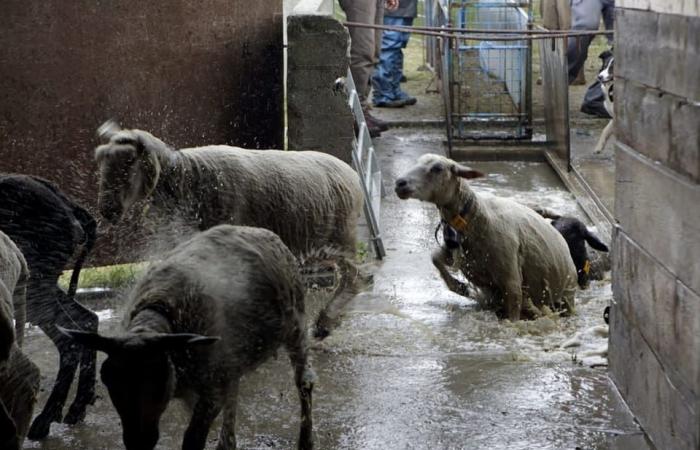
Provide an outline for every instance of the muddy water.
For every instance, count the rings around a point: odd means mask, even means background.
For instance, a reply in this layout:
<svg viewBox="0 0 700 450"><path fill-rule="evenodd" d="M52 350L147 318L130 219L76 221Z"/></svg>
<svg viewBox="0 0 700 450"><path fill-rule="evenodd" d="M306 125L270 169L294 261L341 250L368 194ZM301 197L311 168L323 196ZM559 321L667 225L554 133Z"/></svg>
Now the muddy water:
<svg viewBox="0 0 700 450"><path fill-rule="evenodd" d="M609 281L595 282L577 297L578 314L572 318L513 323L497 320L491 312L479 310L473 300L449 293L430 263L429 254L435 245L433 233L438 217L432 205L399 200L390 191L383 204L382 219L387 259L368 268L374 271L374 286L353 300L340 327L325 342L315 344L311 357L319 378L314 394L315 438L319 449L539 449L646 448L643 435L624 407L607 377L604 358L589 355L606 346L607 339L591 330L603 325L602 312L611 295ZM299 405L288 361L282 352L277 360L270 361L243 382L239 401L237 435L240 448L294 448L298 429ZM575 202L546 165L534 163L481 163L472 165L490 175L473 184L478 192L509 197L566 213L578 213ZM50 438L42 443L26 442L25 448L66 449L121 448L120 426L102 384L98 385L99 399L89 411L85 424L73 427L54 424ZM439 139L422 133L412 134L405 132L385 135L378 145L386 179L390 182L421 153L434 148ZM43 388L48 389L58 361L51 345L39 331L31 330L26 348L42 368ZM159 449L179 448L187 416L180 404L173 403L163 418ZM121 303L116 299L100 307L103 331L116 328ZM575 347L561 347L579 332ZM211 431L208 448L215 448L216 432Z"/></svg>

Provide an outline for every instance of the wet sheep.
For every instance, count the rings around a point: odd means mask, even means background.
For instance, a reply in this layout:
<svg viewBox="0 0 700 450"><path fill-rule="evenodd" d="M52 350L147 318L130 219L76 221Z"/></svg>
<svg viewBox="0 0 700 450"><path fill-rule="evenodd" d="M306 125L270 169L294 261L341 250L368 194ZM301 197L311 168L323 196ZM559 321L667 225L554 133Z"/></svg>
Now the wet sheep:
<svg viewBox="0 0 700 450"><path fill-rule="evenodd" d="M52 390L41 412L34 420L28 433L29 439L41 439L47 436L52 422L77 423L85 417L87 405L93 403L96 377L96 352L84 351L57 330L56 325L69 326L79 326L84 330L98 331L98 315L78 303L74 298L82 265L93 246L96 238L96 222L90 214L51 183L39 177L17 174L0 175L0 227L16 244L23 254L32 275L27 288L26 320L39 327L54 343L59 353L59 370ZM75 262L67 293L58 287L58 279L74 257ZM80 372L75 398L64 417L63 409L78 367Z"/></svg>
<svg viewBox="0 0 700 450"><path fill-rule="evenodd" d="M183 398L190 408L192 415L183 439L183 449L203 449L213 421L223 408L223 423L219 438L219 449L235 449L235 418L239 377L257 368L284 344L292 363L301 403L300 449L312 448L311 394L315 376L307 361L306 329L304 323L304 293L295 258L274 233L258 228L221 225L198 234L175 248L159 262L152 265L134 287L124 319L124 332L112 338L73 330L64 330L80 343L108 353L100 373L114 405L122 420L124 442L127 449L152 449L158 440L158 421L171 398Z"/></svg>
<svg viewBox="0 0 700 450"><path fill-rule="evenodd" d="M531 209L505 198L480 196L471 189L466 180L483 176L483 174L439 155L428 154L420 157L415 165L396 180L395 191L401 199L413 198L435 204L442 218L459 232L460 252L456 262L467 280L481 291L489 305L501 316L512 320L536 318L551 312L573 313L576 281L576 272L564 239L549 223ZM469 287L452 276L446 268L447 255L444 249L437 249L432 256L433 262L449 289L461 295L469 295Z"/></svg>
<svg viewBox="0 0 700 450"><path fill-rule="evenodd" d="M21 252L8 236L0 231L0 448L11 450L20 449L26 435L32 415L37 393L39 388L39 369L23 353L20 348L24 330L24 313L26 289L29 273L25 260ZM17 325L13 325L13 319Z"/></svg>
<svg viewBox="0 0 700 450"><path fill-rule="evenodd" d="M98 147L95 153L100 175L98 204L100 212L108 221L116 223L125 211L139 201L146 201L150 210L156 210L156 217L179 217L201 231L223 223L266 228L276 233L296 256L327 246L355 255L356 226L363 198L358 176L350 166L333 156L318 152L308 151L252 150L222 145L216 145L176 150L146 131L126 129L110 133L108 143Z"/></svg>

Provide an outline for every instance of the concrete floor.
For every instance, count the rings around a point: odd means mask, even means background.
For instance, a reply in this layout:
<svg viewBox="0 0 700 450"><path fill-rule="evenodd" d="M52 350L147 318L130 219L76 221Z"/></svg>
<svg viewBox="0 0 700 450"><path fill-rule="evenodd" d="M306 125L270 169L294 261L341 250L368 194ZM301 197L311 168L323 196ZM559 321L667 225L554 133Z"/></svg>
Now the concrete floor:
<svg viewBox="0 0 700 450"><path fill-rule="evenodd" d="M322 343L315 343L312 357L319 379L314 396L315 435L318 449L649 449L643 434L608 379L605 367L590 367L586 364L605 364L600 358L585 356L607 346L606 338L584 332L602 323L602 310L611 298L609 281L596 282L577 297L578 315L567 319L544 319L534 322L499 322L491 312L479 310L474 301L449 293L430 263L429 254L436 244L432 234L438 218L432 205L400 200L390 191L382 203L381 219L388 256L381 262L368 261L367 269L374 273L374 285L351 303L340 327ZM288 361L282 354L246 378L241 387L237 430L241 449L293 448L298 430L298 402ZM482 162L474 165L490 176L473 184L480 193L508 196L522 201L545 203L562 212L577 213L576 202L545 163ZM122 449L119 420L100 381L98 401L89 409L85 424L72 427L54 423L50 438L41 443L26 442L25 448L60 449ZM441 130L394 129L375 141L387 186L423 152L443 152ZM42 389L38 404L43 403L57 366L56 354L48 340L35 328L29 331L26 348L42 369ZM187 412L175 401L163 417L159 449L178 448L187 420ZM92 306L100 310L102 331L111 332L117 327L121 301L117 298ZM562 348L560 344L582 331L582 347ZM215 448L216 432L211 432L208 448Z"/></svg>

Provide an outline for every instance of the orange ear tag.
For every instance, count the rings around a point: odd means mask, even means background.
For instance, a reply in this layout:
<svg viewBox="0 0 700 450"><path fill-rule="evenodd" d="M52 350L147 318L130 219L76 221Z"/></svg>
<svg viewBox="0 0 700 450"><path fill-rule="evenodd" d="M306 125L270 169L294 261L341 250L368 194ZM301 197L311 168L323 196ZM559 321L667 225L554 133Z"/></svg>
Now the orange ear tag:
<svg viewBox="0 0 700 450"><path fill-rule="evenodd" d="M585 274L588 274L590 270L591 265L589 260L586 260L584 264L584 265L583 269L582 269Z"/></svg>

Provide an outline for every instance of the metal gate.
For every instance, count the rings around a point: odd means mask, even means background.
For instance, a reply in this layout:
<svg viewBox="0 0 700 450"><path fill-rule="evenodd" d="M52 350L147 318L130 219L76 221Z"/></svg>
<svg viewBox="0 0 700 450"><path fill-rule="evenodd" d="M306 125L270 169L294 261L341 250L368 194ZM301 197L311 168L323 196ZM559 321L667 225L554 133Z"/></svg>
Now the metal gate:
<svg viewBox="0 0 700 450"><path fill-rule="evenodd" d="M464 32L457 32L466 38L453 40L450 46L444 47L447 54L443 56L447 66L448 89L443 93L448 110L448 137L452 146L452 139L529 139L532 134L531 65L531 41L524 40L514 41L489 40L488 30L526 30L532 26L530 1L498 0L463 0L448 2L450 21L456 28L472 30L468 39ZM474 31L482 32L483 38L474 39Z"/></svg>

